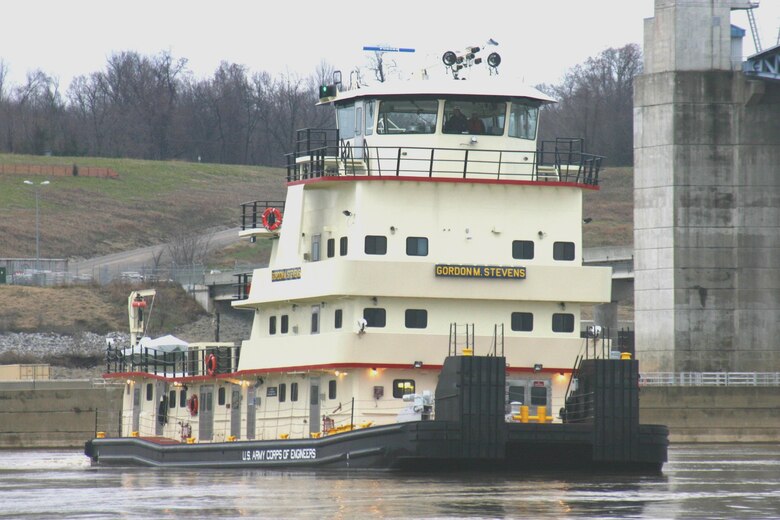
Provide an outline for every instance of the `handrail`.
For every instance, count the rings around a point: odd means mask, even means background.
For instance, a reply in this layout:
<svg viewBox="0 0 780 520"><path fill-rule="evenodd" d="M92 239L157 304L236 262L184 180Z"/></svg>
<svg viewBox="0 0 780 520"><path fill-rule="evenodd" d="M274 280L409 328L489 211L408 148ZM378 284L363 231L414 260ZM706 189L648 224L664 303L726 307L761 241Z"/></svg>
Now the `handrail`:
<svg viewBox="0 0 780 520"><path fill-rule="evenodd" d="M287 182L293 182L326 176L368 175L389 176L441 177L449 178L545 181L569 182L577 184L597 186L603 157L581 151L580 146L563 149L559 146L551 151L543 141L539 150L509 150L403 146L362 146L362 159L355 158L351 145L346 142L338 144L336 153L332 153L328 144L302 152L295 152L287 155Z"/></svg>
<svg viewBox="0 0 780 520"><path fill-rule="evenodd" d="M640 386L706 386L710 387L717 386L780 386L780 372L651 372L640 374L639 381Z"/></svg>
<svg viewBox="0 0 780 520"><path fill-rule="evenodd" d="M165 352L157 349L145 347L125 348L114 345L107 347L105 355L106 373L143 372L165 377L174 377L211 376L232 373L237 372L240 354L240 347L215 346L176 352ZM211 355L215 356L215 366L209 367L207 360Z"/></svg>
<svg viewBox="0 0 780 520"><path fill-rule="evenodd" d="M241 204L241 231L263 227L262 220L263 213L269 208L278 208L283 214L285 207L285 201L254 200L254 201L245 202Z"/></svg>

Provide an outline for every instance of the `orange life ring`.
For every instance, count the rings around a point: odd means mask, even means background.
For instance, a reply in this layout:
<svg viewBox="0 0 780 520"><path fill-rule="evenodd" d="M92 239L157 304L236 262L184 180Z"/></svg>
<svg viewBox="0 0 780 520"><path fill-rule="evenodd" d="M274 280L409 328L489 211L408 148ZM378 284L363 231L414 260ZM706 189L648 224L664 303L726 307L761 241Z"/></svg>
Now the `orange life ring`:
<svg viewBox="0 0 780 520"><path fill-rule="evenodd" d="M213 376L217 369L217 360L216 355L212 353L206 357L206 371L209 376Z"/></svg>
<svg viewBox="0 0 780 520"><path fill-rule="evenodd" d="M271 231L278 229L282 223L282 214L280 210L274 207L269 207L263 212L262 217L262 223L265 228Z"/></svg>
<svg viewBox="0 0 780 520"><path fill-rule="evenodd" d="M196 416L198 413L198 399L197 395L193 395L188 399L187 403L187 407L191 415L192 416Z"/></svg>

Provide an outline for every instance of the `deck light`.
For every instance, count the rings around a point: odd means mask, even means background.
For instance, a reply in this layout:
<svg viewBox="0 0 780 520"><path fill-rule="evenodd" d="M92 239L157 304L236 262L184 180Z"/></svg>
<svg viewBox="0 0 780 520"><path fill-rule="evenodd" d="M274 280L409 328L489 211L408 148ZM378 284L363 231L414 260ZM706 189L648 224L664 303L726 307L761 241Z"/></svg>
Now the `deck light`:
<svg viewBox="0 0 780 520"><path fill-rule="evenodd" d="M501 62L501 57L498 53L494 52L488 56L487 61L488 65L493 68L495 68L499 66Z"/></svg>
<svg viewBox="0 0 780 520"><path fill-rule="evenodd" d="M533 366L534 372L541 372L543 368L543 364L539 363L535 364L534 363L534 368Z"/></svg>
<svg viewBox="0 0 780 520"><path fill-rule="evenodd" d="M352 216L352 212L350 212L349 210L345 210L341 212L348 217Z"/></svg>
<svg viewBox="0 0 780 520"><path fill-rule="evenodd" d="M423 367L423 362L421 361L414 361L413 365L413 369L414 368L418 369Z"/></svg>

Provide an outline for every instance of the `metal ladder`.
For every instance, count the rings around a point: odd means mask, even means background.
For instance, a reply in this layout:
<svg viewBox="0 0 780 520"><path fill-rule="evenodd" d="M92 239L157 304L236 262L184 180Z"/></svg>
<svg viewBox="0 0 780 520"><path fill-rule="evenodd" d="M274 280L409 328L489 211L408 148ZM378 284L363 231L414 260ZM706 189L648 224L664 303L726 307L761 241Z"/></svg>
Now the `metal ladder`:
<svg viewBox="0 0 780 520"><path fill-rule="evenodd" d="M747 10L747 15L752 35L756 53L760 53L763 49L761 44L759 32L758 32L755 18L754 9L760 5L757 3L752 3L750 7ZM778 36L778 40L780 43L780 33Z"/></svg>

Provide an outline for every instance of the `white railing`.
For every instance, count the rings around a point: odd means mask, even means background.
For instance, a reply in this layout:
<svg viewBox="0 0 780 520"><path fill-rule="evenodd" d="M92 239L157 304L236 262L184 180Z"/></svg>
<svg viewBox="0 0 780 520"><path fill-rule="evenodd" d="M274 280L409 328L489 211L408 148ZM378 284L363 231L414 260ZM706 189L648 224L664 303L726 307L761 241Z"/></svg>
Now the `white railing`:
<svg viewBox="0 0 780 520"><path fill-rule="evenodd" d="M641 373L639 382L640 386L780 386L780 372L657 372L653 373Z"/></svg>

